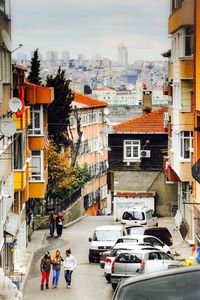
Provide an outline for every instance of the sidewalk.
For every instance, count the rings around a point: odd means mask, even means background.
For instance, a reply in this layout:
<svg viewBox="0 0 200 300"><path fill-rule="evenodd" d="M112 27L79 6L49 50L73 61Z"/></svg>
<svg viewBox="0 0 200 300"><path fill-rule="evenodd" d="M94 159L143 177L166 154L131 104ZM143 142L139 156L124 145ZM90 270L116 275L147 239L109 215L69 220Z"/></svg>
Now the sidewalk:
<svg viewBox="0 0 200 300"><path fill-rule="evenodd" d="M49 229L44 229L42 230L38 230L34 231L31 237L31 241L29 243L27 248L26 249L21 265L20 269L23 274L24 274L22 277L22 282L20 282L20 290L23 292L25 285L27 277L28 276L32 261L34 254L36 251L45 247L47 247L46 237L47 237L49 233ZM84 215L79 218L69 223L64 225L63 228L66 228L72 225L80 220L85 217L87 216L85 215Z"/></svg>
<svg viewBox="0 0 200 300"><path fill-rule="evenodd" d="M173 244L171 248L172 250L172 254L174 254L176 253L180 255L174 257L179 260L179 259L181 260L189 257L190 255L191 257L191 248L188 243L186 239L186 241L183 241L180 233L176 228L175 223L175 221L173 217L164 217L158 219L159 226L167 227L169 230L172 236L173 240Z"/></svg>

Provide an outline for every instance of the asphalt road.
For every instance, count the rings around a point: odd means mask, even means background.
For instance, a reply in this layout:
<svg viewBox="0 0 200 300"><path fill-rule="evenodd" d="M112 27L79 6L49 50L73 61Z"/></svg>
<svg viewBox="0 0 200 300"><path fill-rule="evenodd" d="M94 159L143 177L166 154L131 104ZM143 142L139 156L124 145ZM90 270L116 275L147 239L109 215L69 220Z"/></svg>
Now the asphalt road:
<svg viewBox="0 0 200 300"><path fill-rule="evenodd" d="M71 300L110 300L112 297L112 290L111 285L106 282L103 275L103 270L101 270L98 264L90 264L88 261L88 253L89 245L88 238L92 236L95 227L101 225L112 224L113 220L112 216L99 216L95 217L86 217L68 228L63 230L63 235L59 238L51 238L47 237L45 241L45 248L39 250L35 253L26 284L24 292L24 300L55 300L56 298ZM77 266L72 275L72 280L71 289L67 289L64 278L63 271L61 271L58 289L52 289L41 291L40 288L40 278L41 276L39 267L40 261L45 251L49 250L52 256L58 248L64 257L65 249L71 248L73 254L77 259ZM50 284L52 281L52 277L50 277Z"/></svg>

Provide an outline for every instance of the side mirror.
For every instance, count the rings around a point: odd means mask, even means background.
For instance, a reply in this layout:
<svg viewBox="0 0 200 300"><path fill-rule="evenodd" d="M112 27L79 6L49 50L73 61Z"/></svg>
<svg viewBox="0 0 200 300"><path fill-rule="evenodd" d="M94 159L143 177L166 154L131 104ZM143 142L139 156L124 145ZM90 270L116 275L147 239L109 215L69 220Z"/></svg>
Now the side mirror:
<svg viewBox="0 0 200 300"><path fill-rule="evenodd" d="M92 238L90 236L88 240L90 241L88 242L92 242Z"/></svg>

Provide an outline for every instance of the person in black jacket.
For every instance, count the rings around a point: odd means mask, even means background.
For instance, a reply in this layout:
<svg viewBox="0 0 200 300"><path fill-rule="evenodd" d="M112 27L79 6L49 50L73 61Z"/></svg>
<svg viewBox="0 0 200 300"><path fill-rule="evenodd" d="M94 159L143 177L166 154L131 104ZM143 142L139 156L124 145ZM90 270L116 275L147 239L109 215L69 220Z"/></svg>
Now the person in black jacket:
<svg viewBox="0 0 200 300"><path fill-rule="evenodd" d="M44 283L46 280L46 289L49 289L49 281L51 266L52 260L51 262L51 257L49 252L46 252L44 256L41 261L40 265L40 269L42 274L41 281L41 290L45 289L44 288Z"/></svg>
<svg viewBox="0 0 200 300"><path fill-rule="evenodd" d="M63 216L61 212L59 212L56 218L56 225L57 235L59 238L62 234L63 222Z"/></svg>

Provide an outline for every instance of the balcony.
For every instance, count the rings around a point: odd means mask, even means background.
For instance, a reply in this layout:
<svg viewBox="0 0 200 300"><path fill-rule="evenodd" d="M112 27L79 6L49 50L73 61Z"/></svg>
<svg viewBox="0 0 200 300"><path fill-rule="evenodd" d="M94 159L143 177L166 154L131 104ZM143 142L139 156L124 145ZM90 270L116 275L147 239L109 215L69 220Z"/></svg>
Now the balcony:
<svg viewBox="0 0 200 300"><path fill-rule="evenodd" d="M29 105L34 105L39 104L37 105L47 104L51 104L54 99L54 90L53 88L45 87L37 85L30 83L27 81L25 81L26 91L26 101L28 104Z"/></svg>
<svg viewBox="0 0 200 300"><path fill-rule="evenodd" d="M13 120L15 121L17 131L18 130L22 130L26 128L27 128L30 123L30 107L26 106L23 113L20 117L17 117L15 113L13 116Z"/></svg>
<svg viewBox="0 0 200 300"><path fill-rule="evenodd" d="M32 198L43 198L45 197L46 187L47 186L47 182L43 181L44 182L40 182L34 181L36 182L29 182L29 189L30 187L29 193L29 197Z"/></svg>
<svg viewBox="0 0 200 300"><path fill-rule="evenodd" d="M168 26L168 30L169 34L171 34L178 30L179 28L183 26L190 25L194 24L194 0L184 0L186 1L182 1L181 5L172 8L172 13L169 18Z"/></svg>
<svg viewBox="0 0 200 300"><path fill-rule="evenodd" d="M195 180L199 183L200 183L200 159L198 159L196 163L192 166L192 175Z"/></svg>
<svg viewBox="0 0 200 300"><path fill-rule="evenodd" d="M183 79L193 79L194 77L194 63L193 58L189 57L191 58L181 58L179 64L180 62L179 68L180 66L180 78Z"/></svg>
<svg viewBox="0 0 200 300"><path fill-rule="evenodd" d="M29 148L32 150L43 150L45 147L46 137L44 136L29 136Z"/></svg>

